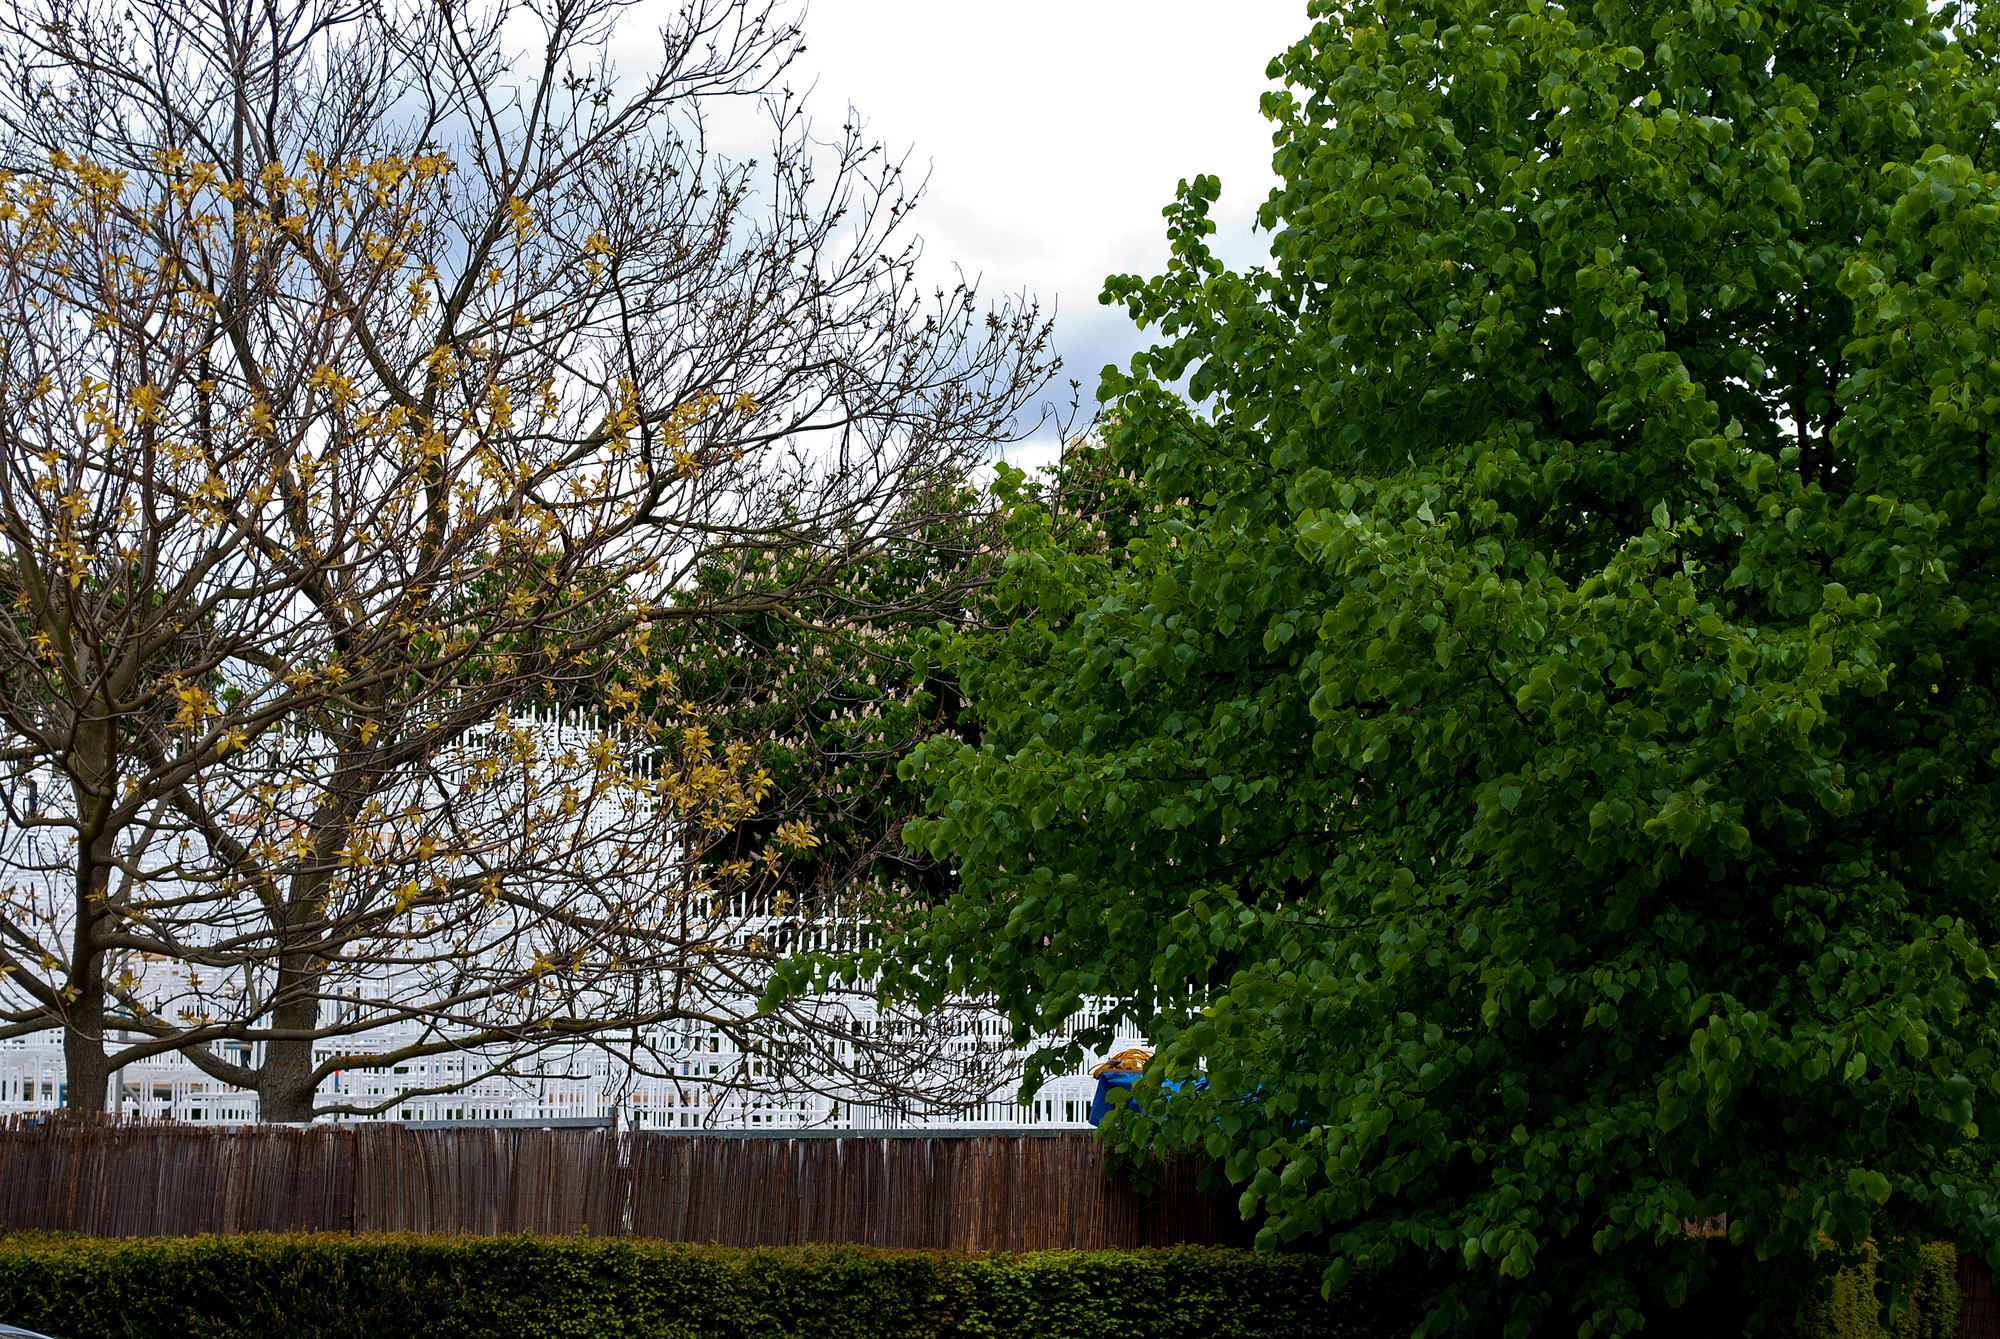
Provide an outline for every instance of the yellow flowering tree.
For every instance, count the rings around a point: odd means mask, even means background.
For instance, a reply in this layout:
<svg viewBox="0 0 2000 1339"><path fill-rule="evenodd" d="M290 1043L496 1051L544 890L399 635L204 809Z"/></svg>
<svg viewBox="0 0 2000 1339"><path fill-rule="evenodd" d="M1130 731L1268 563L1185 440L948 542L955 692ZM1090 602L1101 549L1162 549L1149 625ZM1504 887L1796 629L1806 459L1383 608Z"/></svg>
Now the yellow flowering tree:
<svg viewBox="0 0 2000 1339"><path fill-rule="evenodd" d="M926 301L912 281L898 166L852 132L820 143L789 95L772 95L769 162L728 163L705 147L701 107L711 97L765 93L797 48L798 31L752 3L695 3L676 14L656 69L622 79L604 57L623 5L587 0L534 10L26 1L0 14L0 590L0 758L9 770L0 1035L62 1029L73 1105L97 1107L117 1066L175 1048L220 1080L257 1090L267 1119L310 1118L315 1086L376 1026L422 1023L425 1049L523 1048L725 1007L697 977L762 953L726 884L756 869L704 857L769 788L748 754L702 732L714 704L660 710L681 688L645 647L663 629L822 606L849 570L917 542L939 519L915 505L983 456L1047 373L1034 311L980 311L967 291ZM811 832L782 824L757 861L809 849ZM584 715L524 716L536 700L596 703Z"/></svg>

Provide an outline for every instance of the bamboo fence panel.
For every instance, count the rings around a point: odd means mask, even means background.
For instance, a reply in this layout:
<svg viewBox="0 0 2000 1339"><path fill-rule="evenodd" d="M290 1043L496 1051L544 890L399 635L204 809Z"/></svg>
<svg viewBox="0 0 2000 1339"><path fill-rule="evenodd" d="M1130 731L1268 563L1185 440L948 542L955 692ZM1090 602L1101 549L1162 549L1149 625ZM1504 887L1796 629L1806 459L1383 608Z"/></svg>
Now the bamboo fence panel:
<svg viewBox="0 0 2000 1339"><path fill-rule="evenodd" d="M2000 1286L1996 1286L1995 1274L1975 1256L1961 1252L1957 1264L1957 1281L1961 1291L1961 1300L1956 1339L2000 1339Z"/></svg>
<svg viewBox="0 0 2000 1339"><path fill-rule="evenodd" d="M911 1135L795 1138L513 1128L412 1129L399 1125L209 1127L111 1118L15 1118L0 1121L0 1226L116 1237L287 1230L562 1235L653 1238L747 1247L827 1243L962 1250L1097 1249L1183 1243L1245 1244L1246 1230L1229 1209L1194 1190L1195 1163L1158 1167L1158 1188L1146 1197L1104 1176L1099 1148L1088 1135Z"/></svg>

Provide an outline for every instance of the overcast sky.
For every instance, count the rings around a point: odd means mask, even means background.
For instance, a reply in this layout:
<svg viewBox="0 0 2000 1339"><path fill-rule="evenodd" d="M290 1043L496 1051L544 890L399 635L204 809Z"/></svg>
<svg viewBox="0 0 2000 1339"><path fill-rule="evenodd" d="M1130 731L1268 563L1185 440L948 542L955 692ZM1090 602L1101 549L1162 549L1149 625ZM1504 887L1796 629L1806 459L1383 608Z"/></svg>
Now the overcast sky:
<svg viewBox="0 0 2000 1339"><path fill-rule="evenodd" d="M1056 337L1067 376L1082 381L1087 405L1105 362L1122 363L1145 342L1120 313L1096 302L1107 273L1157 274L1168 256L1160 211L1182 178L1212 172L1223 182L1217 217L1222 252L1234 263L1253 263L1265 249L1248 224L1272 184L1270 126L1257 111L1267 62L1307 30L1304 0L1030 0L977 4L916 0L811 0L805 23L807 51L795 71L794 88L810 86L813 115L837 129L851 103L873 137L909 154L918 175L928 167L929 189L914 222L940 279L957 263L990 295L1025 292L1057 310Z"/></svg>

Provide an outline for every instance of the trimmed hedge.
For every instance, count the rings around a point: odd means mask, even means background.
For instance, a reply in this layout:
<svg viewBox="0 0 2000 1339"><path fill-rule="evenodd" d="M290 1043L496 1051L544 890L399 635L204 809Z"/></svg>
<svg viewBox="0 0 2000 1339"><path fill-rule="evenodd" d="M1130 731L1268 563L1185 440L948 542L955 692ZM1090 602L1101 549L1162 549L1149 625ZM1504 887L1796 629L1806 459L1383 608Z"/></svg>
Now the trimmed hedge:
<svg viewBox="0 0 2000 1339"><path fill-rule="evenodd" d="M1369 1290L1370 1303L1320 1297L1322 1258L1210 1248L985 1256L843 1247L742 1250L579 1238L275 1235L117 1240L18 1233L0 1238L0 1320L69 1339L553 1339L970 1339L974 1336L1097 1339L1125 1332L1153 1339L1371 1339L1408 1330L1414 1314L1385 1315L1380 1287Z"/></svg>
<svg viewBox="0 0 2000 1339"><path fill-rule="evenodd" d="M745 1250L585 1238L275 1235L117 1240L54 1234L0 1232L0 1320L68 1339L729 1339L1091 1339L1120 1334L1172 1339L1381 1339L1408 1333L1417 1313L1388 1278L1321 1300L1321 1257L1213 1248L981 1255L839 1247ZM1924 1247L1912 1308L1894 1332L1881 1327L1875 1251L1839 1273L1830 1300L1808 1305L1796 1339L1953 1339L1959 1306L1955 1252L1948 1242Z"/></svg>

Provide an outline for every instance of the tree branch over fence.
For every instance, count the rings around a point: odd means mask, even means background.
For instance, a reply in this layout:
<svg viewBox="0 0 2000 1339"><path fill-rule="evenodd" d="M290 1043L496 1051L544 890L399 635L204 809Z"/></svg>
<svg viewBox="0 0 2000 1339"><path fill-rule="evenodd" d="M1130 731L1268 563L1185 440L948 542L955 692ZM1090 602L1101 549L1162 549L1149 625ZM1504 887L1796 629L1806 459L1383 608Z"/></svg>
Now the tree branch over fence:
<svg viewBox="0 0 2000 1339"><path fill-rule="evenodd" d="M799 31L754 0L699 0L674 14L653 71L629 79L604 54L625 6L605 0L490 9L249 0L15 0L0 19L0 624L0 753L11 777L0 922L0 1028L62 1030L74 1103L97 1107L118 1064L180 1048L217 1079L257 1088L267 1118L308 1119L316 1083L383 1023L421 1021L429 1044L533 1051L548 1039L726 1012L710 981L749 981L767 958L730 886L811 849L798 824L733 865L706 858L770 787L751 751L707 734L673 667L647 651L657 629L759 616L871 619L954 605L963 568L905 590L897 608L845 606L855 569L918 548L965 503L961 482L1008 434L1052 368L1038 312L919 288L903 166L849 127L822 139L781 83ZM771 120L769 160L733 162L707 142L707 100L759 96ZM221 1039L266 1043L253 1071L209 1051ZM720 564L739 574L725 590L697 579Z"/></svg>

